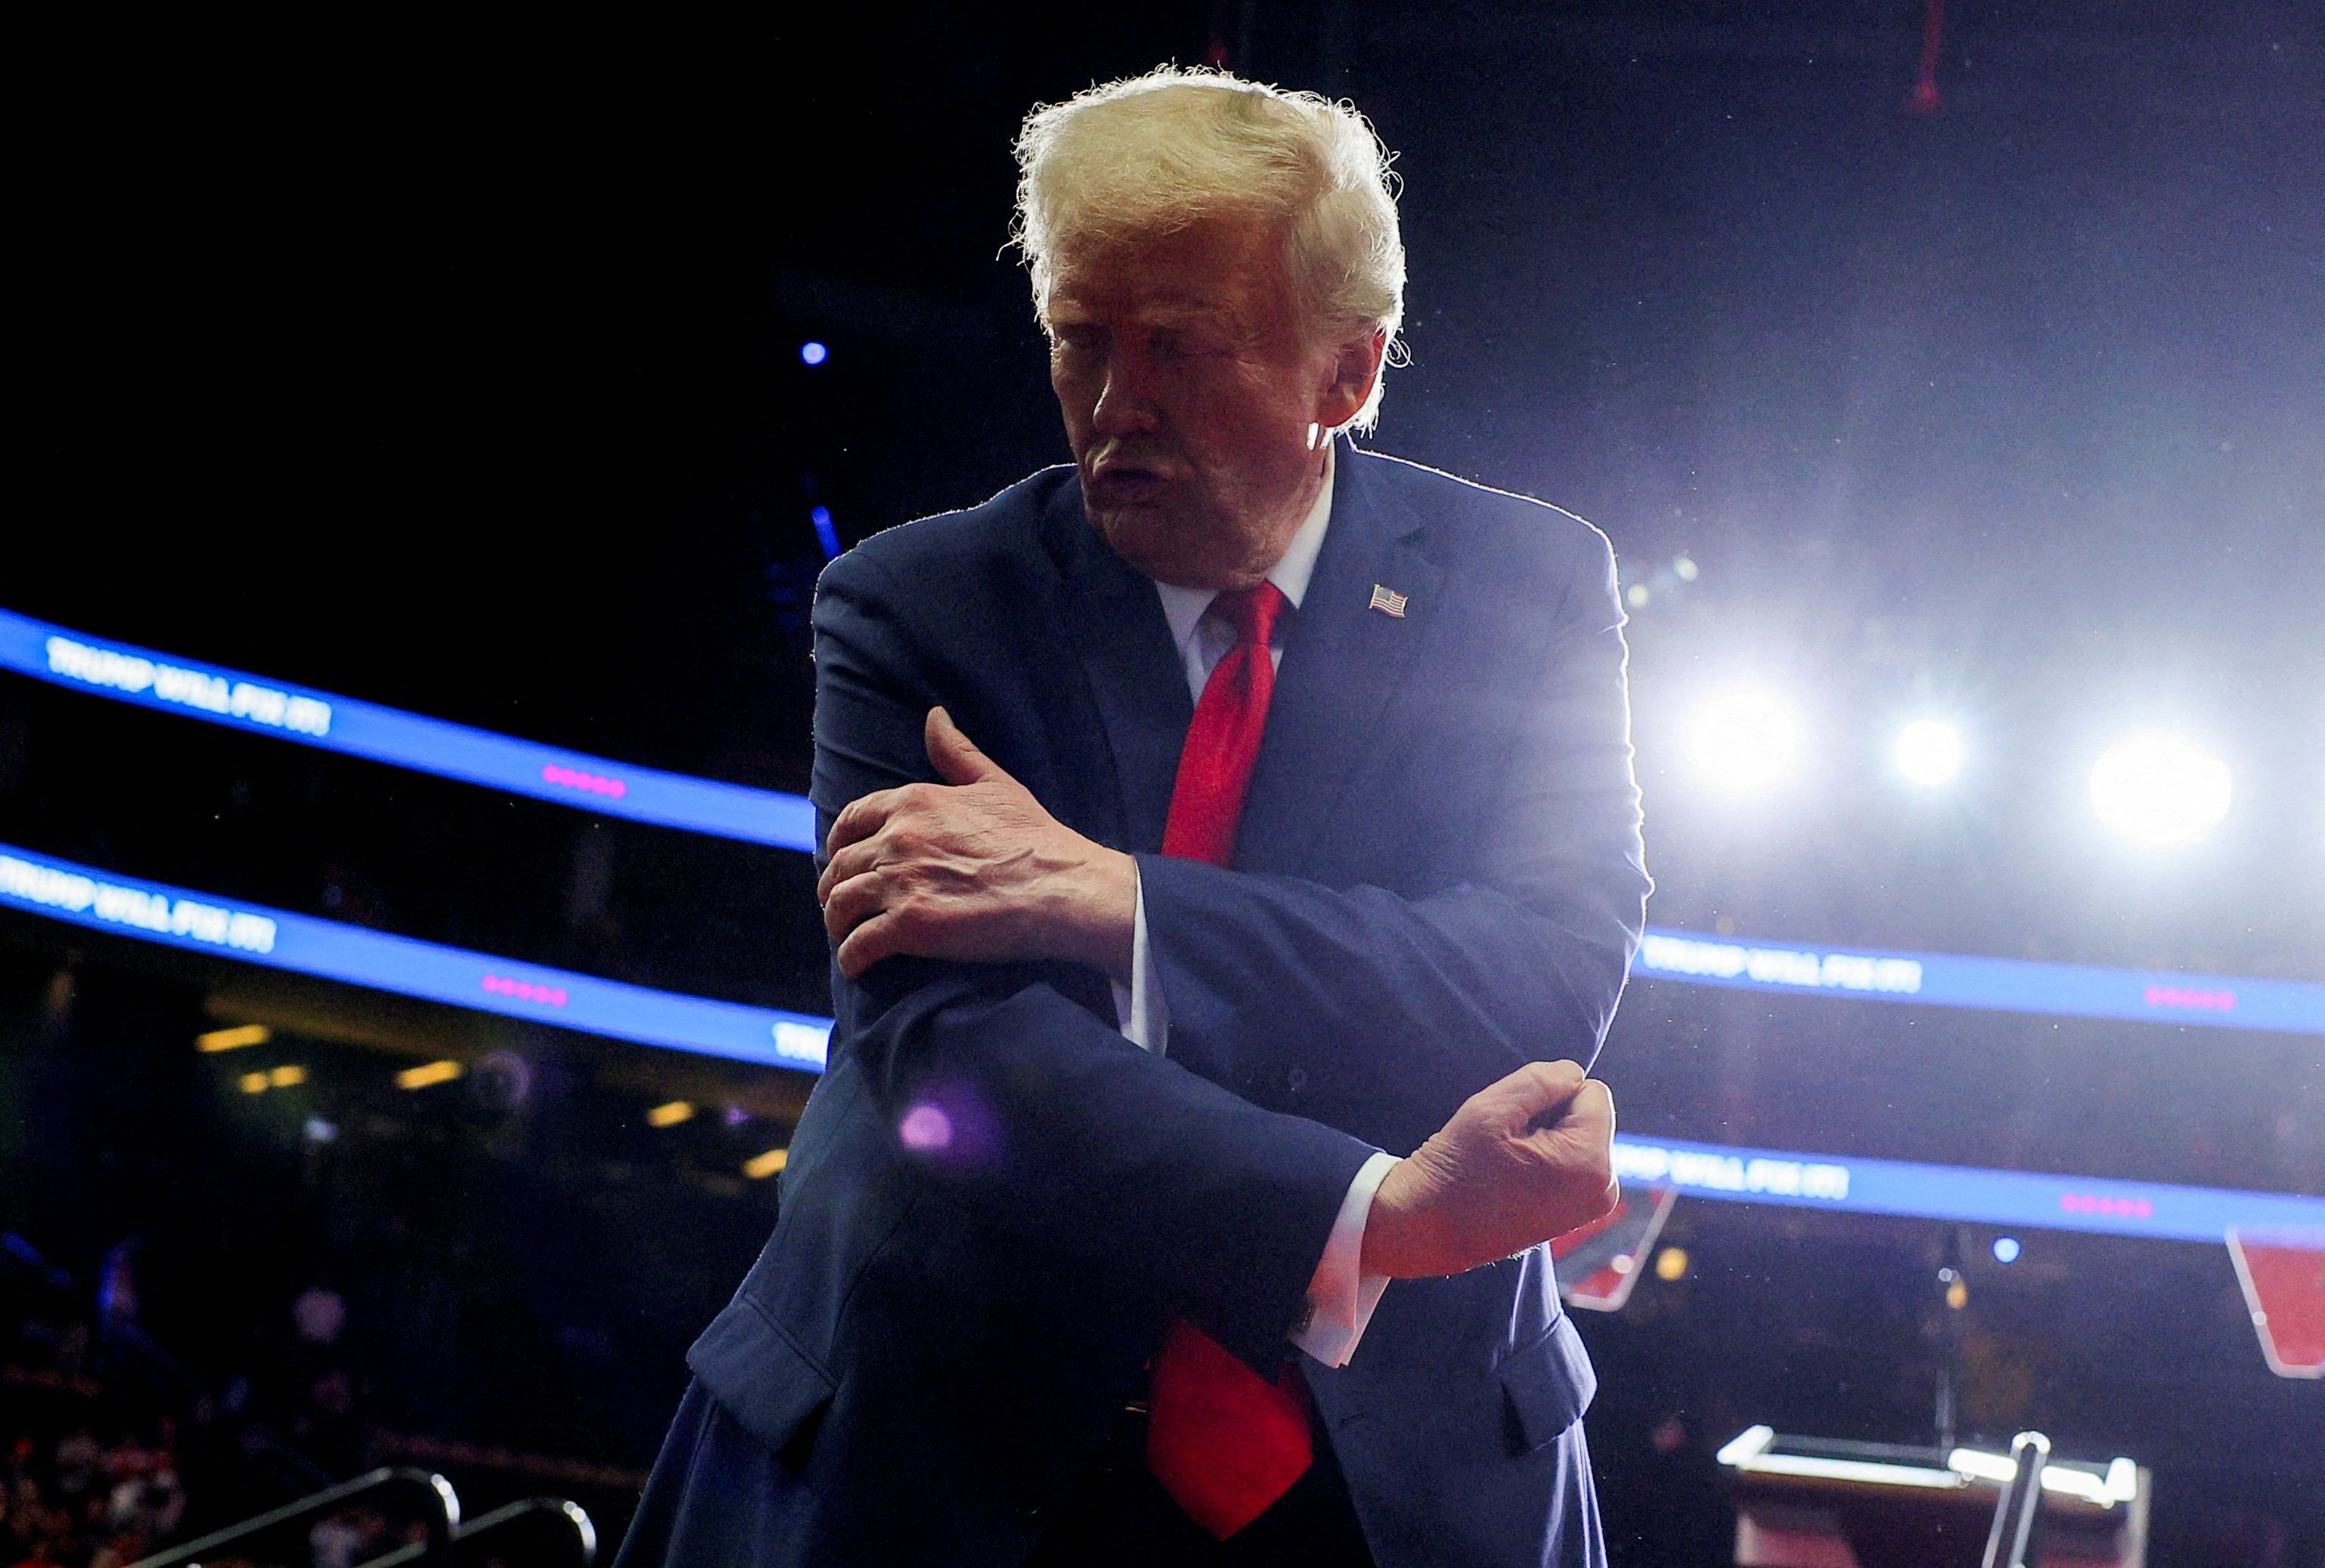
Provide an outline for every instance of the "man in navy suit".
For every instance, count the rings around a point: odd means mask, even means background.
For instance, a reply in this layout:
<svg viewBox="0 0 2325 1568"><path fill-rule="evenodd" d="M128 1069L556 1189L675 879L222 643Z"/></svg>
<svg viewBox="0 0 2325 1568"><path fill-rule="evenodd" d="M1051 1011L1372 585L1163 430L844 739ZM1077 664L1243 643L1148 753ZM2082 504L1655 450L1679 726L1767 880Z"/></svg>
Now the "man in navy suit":
<svg viewBox="0 0 2325 1568"><path fill-rule="evenodd" d="M696 1374L624 1550L624 1563L1595 1563L1604 1557L1580 1419L1595 1384L1540 1244L1610 1206L1612 1103L1587 1076L1639 936L1645 891L1610 550L1600 534L1557 510L1360 450L1332 433L1368 422L1402 309L1403 257L1380 146L1351 110L1218 76L1164 70L1035 113L1021 143L1020 222L1075 466L1039 473L981 506L873 537L829 569L818 594L815 799L828 836L820 894L836 948L831 1060L793 1139L775 1236L689 1359Z"/></svg>

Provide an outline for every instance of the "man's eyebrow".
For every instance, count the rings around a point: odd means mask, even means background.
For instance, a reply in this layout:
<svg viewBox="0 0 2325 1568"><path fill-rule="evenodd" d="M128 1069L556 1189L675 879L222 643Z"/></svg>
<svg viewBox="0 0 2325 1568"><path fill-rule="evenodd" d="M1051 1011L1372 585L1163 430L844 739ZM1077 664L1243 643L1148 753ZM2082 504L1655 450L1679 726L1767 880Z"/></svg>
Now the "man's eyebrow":
<svg viewBox="0 0 2325 1568"><path fill-rule="evenodd" d="M1150 329L1210 329L1232 333L1239 329L1238 318L1228 309L1214 306L1156 304L1132 311L1125 319L1126 324Z"/></svg>
<svg viewBox="0 0 2325 1568"><path fill-rule="evenodd" d="M1189 297L1176 298L1166 297L1142 304L1129 313L1129 319L1146 323L1165 325L1210 323L1231 324L1237 314L1227 303ZM1105 313L1095 305L1061 292L1052 297L1051 311L1094 314Z"/></svg>
<svg viewBox="0 0 2325 1568"><path fill-rule="evenodd" d="M1210 304L1165 302L1135 313L1136 319L1159 324L1228 324L1234 320L1234 312L1223 305Z"/></svg>

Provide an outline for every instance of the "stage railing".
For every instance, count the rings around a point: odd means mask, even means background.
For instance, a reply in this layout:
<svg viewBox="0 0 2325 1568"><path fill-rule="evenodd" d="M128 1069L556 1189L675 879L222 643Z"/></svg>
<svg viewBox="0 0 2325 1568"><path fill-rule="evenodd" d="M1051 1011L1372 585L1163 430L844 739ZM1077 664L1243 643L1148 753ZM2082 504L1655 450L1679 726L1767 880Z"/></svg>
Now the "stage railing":
<svg viewBox="0 0 2325 1568"><path fill-rule="evenodd" d="M576 1568L592 1568L596 1559L597 1536L593 1521L580 1506L568 1499L537 1497L509 1503L459 1526L453 1532L453 1561L468 1561L466 1548L481 1537L495 1536L495 1545L513 1527L531 1518L547 1518L554 1527L550 1532L560 1544L557 1560ZM368 1561L359 1568L399 1568L428 1562L426 1544L415 1543ZM550 1559L527 1556L518 1560L549 1568Z"/></svg>
<svg viewBox="0 0 2325 1568"><path fill-rule="evenodd" d="M442 1476L413 1467L384 1467L138 1562L131 1568L197 1568L204 1560L219 1555L224 1548L237 1546L285 1527L328 1515L356 1500L393 1489L417 1493L426 1538L412 1548L417 1554L401 1561L447 1566L454 1562L450 1547L460 1519L459 1503L452 1486Z"/></svg>

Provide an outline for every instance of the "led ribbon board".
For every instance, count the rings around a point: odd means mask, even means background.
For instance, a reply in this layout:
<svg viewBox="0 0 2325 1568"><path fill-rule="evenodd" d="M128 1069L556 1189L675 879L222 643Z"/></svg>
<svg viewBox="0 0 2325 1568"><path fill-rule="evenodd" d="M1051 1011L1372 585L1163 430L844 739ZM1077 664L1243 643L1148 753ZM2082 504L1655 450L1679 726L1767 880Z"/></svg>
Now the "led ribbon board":
<svg viewBox="0 0 2325 1568"><path fill-rule="evenodd" d="M62 686L454 779L630 819L809 852L816 848L814 808L804 797L621 764L103 640L0 609L0 666ZM1649 927L1634 969L1639 976L1686 983L1966 1008L2325 1035L2325 985L1935 954L1733 942L1696 933Z"/></svg>
<svg viewBox="0 0 2325 1568"><path fill-rule="evenodd" d="M0 905L102 931L392 993L506 1015L646 1044L811 1072L822 1070L831 1020L650 988L372 931L110 874L0 844Z"/></svg>
<svg viewBox="0 0 2325 1568"><path fill-rule="evenodd" d="M2325 984L2125 970L1966 956L1743 942L1651 926L1644 937L1633 973L1658 979L1801 995L1830 996L1955 1007L2325 1035Z"/></svg>
<svg viewBox="0 0 2325 1568"><path fill-rule="evenodd" d="M2015 1228L2038 1228L2220 1244L2232 1229L2309 1239L2303 1244L2325 1248L2325 1198L1741 1148L1624 1136L1616 1138L1615 1166L1624 1183L1668 1187L1690 1196Z"/></svg>
<svg viewBox="0 0 2325 1568"><path fill-rule="evenodd" d="M819 1073L824 1066L830 1019L671 993L375 932L133 879L0 844L0 905L75 924L389 992L515 1016L657 1046ZM1616 1169L1624 1181L1711 1198L1942 1220L2217 1242L2233 1229L2325 1248L2325 1198L2112 1181L1732 1147L1626 1137L1616 1139Z"/></svg>
<svg viewBox="0 0 2325 1568"><path fill-rule="evenodd" d="M542 745L88 636L0 609L0 667L71 689L489 788L579 807L602 814L811 852L816 846L814 812L805 797L629 765Z"/></svg>

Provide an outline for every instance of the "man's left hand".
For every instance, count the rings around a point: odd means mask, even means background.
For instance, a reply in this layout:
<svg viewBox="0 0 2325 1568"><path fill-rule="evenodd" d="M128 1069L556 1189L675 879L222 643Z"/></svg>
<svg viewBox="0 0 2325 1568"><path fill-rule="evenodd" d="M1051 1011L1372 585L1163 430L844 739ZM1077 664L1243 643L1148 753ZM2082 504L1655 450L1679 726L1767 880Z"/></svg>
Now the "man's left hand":
<svg viewBox="0 0 2325 1568"><path fill-rule="evenodd" d="M1097 844L1058 822L1022 784L979 750L940 707L930 710L925 727L926 750L944 784L914 784L866 795L846 806L831 827L818 895L842 972L852 979L886 957L900 954L966 961L1059 960L1084 963L1126 980L1131 969L1137 877L1133 858Z"/></svg>

